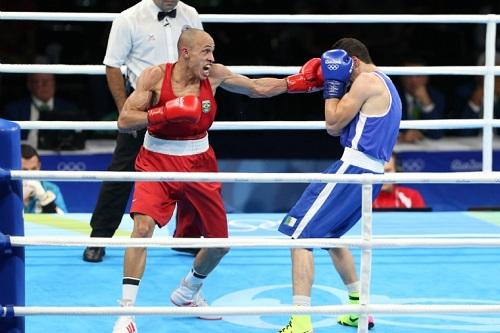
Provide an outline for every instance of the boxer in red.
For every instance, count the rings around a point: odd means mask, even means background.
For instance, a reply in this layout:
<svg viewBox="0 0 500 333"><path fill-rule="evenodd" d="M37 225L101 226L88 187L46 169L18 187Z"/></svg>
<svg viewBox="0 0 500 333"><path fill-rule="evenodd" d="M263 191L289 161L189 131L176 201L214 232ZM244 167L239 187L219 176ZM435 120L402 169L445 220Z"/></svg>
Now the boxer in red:
<svg viewBox="0 0 500 333"><path fill-rule="evenodd" d="M214 95L218 87L233 92L256 98L269 97L287 92L310 92L322 89L320 58L312 59L305 64L299 73L282 79L272 78L253 79L233 73L224 65L214 63L214 42L211 36L204 31L190 28L182 33L178 42L179 57L177 63L154 66L144 70L138 80L136 89L128 98L118 119L118 127L122 130L137 130L148 127L143 145L136 160L136 170L142 171L211 172L217 172L216 156L209 144L207 132L214 120L217 106ZM192 221L203 237L228 238L227 222L219 183L153 182L136 182L131 212L134 221L133 238L151 238L157 224L160 228L168 223L177 203L181 224ZM196 255L191 271L182 279L180 286L171 293L171 301L178 306L208 306L201 293L203 281L227 252L228 248L203 248ZM122 298L119 304L131 307L135 302L139 284L145 270L146 254L145 248L128 248L125 253ZM114 333L136 333L137 329L132 316L120 316L115 324ZM216 317L205 317L202 319L221 319Z"/></svg>

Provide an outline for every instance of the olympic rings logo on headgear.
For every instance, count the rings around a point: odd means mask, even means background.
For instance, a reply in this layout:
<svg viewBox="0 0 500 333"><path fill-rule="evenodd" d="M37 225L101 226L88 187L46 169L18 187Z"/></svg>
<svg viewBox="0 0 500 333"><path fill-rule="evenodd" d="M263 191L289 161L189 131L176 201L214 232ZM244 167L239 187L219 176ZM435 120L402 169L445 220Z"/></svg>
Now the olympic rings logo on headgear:
<svg viewBox="0 0 500 333"><path fill-rule="evenodd" d="M67 162L62 162L64 161L57 163L57 170L62 171L85 171L86 169L86 164L83 162L82 161L78 162L71 162L73 161Z"/></svg>
<svg viewBox="0 0 500 333"><path fill-rule="evenodd" d="M402 160L401 167L402 165L402 170L408 172L419 172L423 170L424 170L426 164L424 159L418 158L414 159L408 159Z"/></svg>

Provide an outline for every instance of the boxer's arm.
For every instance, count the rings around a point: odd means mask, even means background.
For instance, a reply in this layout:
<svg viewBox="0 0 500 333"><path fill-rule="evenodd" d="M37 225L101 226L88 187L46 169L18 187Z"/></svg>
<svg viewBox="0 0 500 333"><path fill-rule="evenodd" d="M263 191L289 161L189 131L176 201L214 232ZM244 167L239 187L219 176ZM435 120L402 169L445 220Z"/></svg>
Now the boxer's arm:
<svg viewBox="0 0 500 333"><path fill-rule="evenodd" d="M219 64L213 64L211 71L211 76L218 86L228 91L235 93L246 95L253 98L261 98L270 97L287 92L287 84L286 79L268 78L251 79L245 76L233 73L226 66Z"/></svg>
<svg viewBox="0 0 500 333"><path fill-rule="evenodd" d="M154 88L163 78L163 72L159 66L156 66L145 69L138 79L136 89L127 99L124 104L123 108L119 115L118 122L118 128L122 130L139 130L144 128L148 125L147 112L148 108L151 107Z"/></svg>
<svg viewBox="0 0 500 333"><path fill-rule="evenodd" d="M372 96L378 93L378 85L379 83L374 76L366 73L361 73L353 83L348 93L345 94L341 99L333 98L325 99L325 114L326 128L328 133L333 136L339 136L342 132L343 128L349 124L349 123L360 111L364 103Z"/></svg>

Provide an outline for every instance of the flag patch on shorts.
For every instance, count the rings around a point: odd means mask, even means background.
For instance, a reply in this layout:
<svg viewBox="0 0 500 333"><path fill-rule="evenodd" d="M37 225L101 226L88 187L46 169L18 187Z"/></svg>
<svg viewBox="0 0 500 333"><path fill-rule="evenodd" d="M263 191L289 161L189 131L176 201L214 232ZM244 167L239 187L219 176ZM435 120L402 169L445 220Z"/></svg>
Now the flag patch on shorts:
<svg viewBox="0 0 500 333"><path fill-rule="evenodd" d="M284 224L290 227L294 227L295 223L296 225L297 220L296 218L289 216L284 220Z"/></svg>

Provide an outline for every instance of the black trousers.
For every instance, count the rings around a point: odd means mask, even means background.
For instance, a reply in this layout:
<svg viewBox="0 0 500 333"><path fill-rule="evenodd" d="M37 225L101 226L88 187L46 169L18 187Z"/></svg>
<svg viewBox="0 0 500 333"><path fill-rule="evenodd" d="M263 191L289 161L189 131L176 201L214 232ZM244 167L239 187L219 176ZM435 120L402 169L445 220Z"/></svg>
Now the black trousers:
<svg viewBox="0 0 500 333"><path fill-rule="evenodd" d="M103 182L100 191L99 196L90 223L92 229L90 237L112 237L119 226L127 205L129 197L135 182ZM130 134L118 133L116 145L108 171L135 171L135 159L143 143L146 130L137 131L137 138Z"/></svg>

